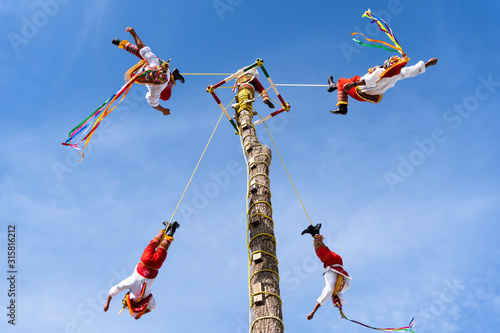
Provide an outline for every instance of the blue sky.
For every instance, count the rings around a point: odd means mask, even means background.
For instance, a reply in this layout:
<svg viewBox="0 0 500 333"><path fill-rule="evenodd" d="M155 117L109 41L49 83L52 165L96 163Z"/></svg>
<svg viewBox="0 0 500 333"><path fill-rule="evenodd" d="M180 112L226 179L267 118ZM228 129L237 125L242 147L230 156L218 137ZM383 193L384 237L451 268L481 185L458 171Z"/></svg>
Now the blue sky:
<svg viewBox="0 0 500 333"><path fill-rule="evenodd" d="M24 332L122 332L143 329L179 332L248 332L248 305L245 203L246 171L238 139L225 118L221 123L175 218L182 224L153 289L159 308L139 321L119 312L122 293L114 299L107 314L101 310L110 287L131 274L145 246L172 214L221 112L205 88L223 78L215 76L186 76L186 83L175 86L171 100L162 104L172 110L168 118L147 106L144 87L134 87L123 103L108 116L106 125L95 137L82 163L70 148L61 146L69 131L123 84L123 74L137 59L111 45L112 38L128 38L125 28L131 25L158 56L168 60L182 72L233 72L261 57L275 83L325 84L329 74L336 78L361 75L391 54L380 49L357 47L349 35L356 30L383 40L360 15L369 8L387 20L413 64L436 57L440 60L424 74L398 83L378 105L351 102L347 117L329 114L337 99L323 87L280 87L281 93L292 109L267 123L313 222L322 222L326 243L343 256L345 268L353 278L344 309L348 316L375 326L402 326L415 316L417 332L484 332L500 324L499 260L499 123L500 81L497 38L499 5L495 2L409 1L304 2L294 1L116 1L26 0L1 3L2 64L0 134L0 246L3 250L0 306L7 312L7 225L17 225L16 328L2 314L1 330ZM330 303L319 310L312 321L305 320L324 286L321 266L313 251L311 238L299 234L309 223L273 147L271 187L286 332L368 332L366 328L342 320ZM257 132L263 144L272 144L261 124ZM269 111L259 100L254 106L264 115ZM226 89L220 95L226 105L232 97Z"/></svg>

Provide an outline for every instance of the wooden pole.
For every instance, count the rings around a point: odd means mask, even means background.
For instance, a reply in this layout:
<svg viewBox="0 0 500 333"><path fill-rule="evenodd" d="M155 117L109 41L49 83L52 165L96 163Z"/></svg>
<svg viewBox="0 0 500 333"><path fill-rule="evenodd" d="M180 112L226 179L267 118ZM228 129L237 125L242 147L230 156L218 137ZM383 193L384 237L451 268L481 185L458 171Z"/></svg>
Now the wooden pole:
<svg viewBox="0 0 500 333"><path fill-rule="evenodd" d="M256 135L256 131L252 122L253 115L251 102L246 103L254 98L255 90L247 83L239 87L237 98L238 105L236 109L238 124L249 166L249 178L248 191L249 209L248 214L251 261L250 284L253 319L251 325L250 332L259 333L281 333L285 331L282 320L282 306L280 296L278 263L276 255L276 241L274 237L274 224L272 218L272 210L269 171L272 157L270 148L261 144Z"/></svg>

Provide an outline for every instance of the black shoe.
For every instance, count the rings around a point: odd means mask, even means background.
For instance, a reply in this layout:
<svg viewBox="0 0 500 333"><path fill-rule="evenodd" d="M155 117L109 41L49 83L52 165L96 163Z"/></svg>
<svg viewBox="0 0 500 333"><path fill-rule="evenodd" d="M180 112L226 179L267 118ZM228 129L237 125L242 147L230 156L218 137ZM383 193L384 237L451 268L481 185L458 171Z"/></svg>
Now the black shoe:
<svg viewBox="0 0 500 333"><path fill-rule="evenodd" d="M332 92L336 90L337 89L337 85L336 84L333 80L333 76L330 76L328 79L328 86L327 90L328 92Z"/></svg>
<svg viewBox="0 0 500 333"><path fill-rule="evenodd" d="M272 103L270 99L264 99L263 102L270 108L275 108L274 104Z"/></svg>
<svg viewBox="0 0 500 333"><path fill-rule="evenodd" d="M184 77L180 74L178 69L174 69L172 72L173 78L174 76L174 81L180 80L179 81L182 83L186 82L185 81Z"/></svg>
<svg viewBox="0 0 500 333"><path fill-rule="evenodd" d="M315 226L310 225L300 234L303 235L306 233L307 233L311 234L314 238L314 236L319 234L320 233L321 223L319 223Z"/></svg>
<svg viewBox="0 0 500 333"><path fill-rule="evenodd" d="M112 44L119 46L119 45L121 42L121 40L117 38L116 38L112 40Z"/></svg>
<svg viewBox="0 0 500 333"><path fill-rule="evenodd" d="M176 221L175 221L169 225L166 231L166 234L169 236L173 236L176 230L176 229L180 227L179 223Z"/></svg>
<svg viewBox="0 0 500 333"><path fill-rule="evenodd" d="M333 114L339 114L346 115L348 112L347 105L345 104L340 104L338 108L334 110L332 110L328 111Z"/></svg>

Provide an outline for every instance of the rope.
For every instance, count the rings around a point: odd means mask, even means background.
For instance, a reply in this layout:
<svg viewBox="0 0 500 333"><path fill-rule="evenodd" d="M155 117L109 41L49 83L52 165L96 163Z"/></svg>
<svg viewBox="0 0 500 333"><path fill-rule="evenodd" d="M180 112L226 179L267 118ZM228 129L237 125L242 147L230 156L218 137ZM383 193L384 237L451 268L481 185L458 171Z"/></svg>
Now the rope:
<svg viewBox="0 0 500 333"><path fill-rule="evenodd" d="M223 112L222 112L214 129L202 153L196 166L180 199L169 221L169 225L170 224L174 217L177 211L190 184L194 176L209 145L213 137L224 114Z"/></svg>
<svg viewBox="0 0 500 333"><path fill-rule="evenodd" d="M250 329L250 333L252 331L254 326L257 321L265 319L274 319L278 321L279 321L283 328L284 331L285 327L283 322L280 318L273 316L262 316L264 317L257 318L252 324Z"/></svg>
<svg viewBox="0 0 500 333"><path fill-rule="evenodd" d="M293 181L285 165L281 155L269 130L265 122L263 122L263 123L270 138L279 157L288 176L291 183L300 202L311 225L313 225L313 224L306 209ZM257 113L257 114L262 120L262 117Z"/></svg>
<svg viewBox="0 0 500 333"><path fill-rule="evenodd" d="M273 296L278 297L278 298L280 301L281 307L282 305L282 301L278 294L264 291L260 291L262 292L257 292L252 295L256 296L254 295L264 294L268 294Z"/></svg>
<svg viewBox="0 0 500 333"><path fill-rule="evenodd" d="M179 73L182 75L232 75L232 73Z"/></svg>
<svg viewBox="0 0 500 333"><path fill-rule="evenodd" d="M324 84L275 84L275 86L282 86L299 87L328 87L328 85Z"/></svg>
<svg viewBox="0 0 500 333"><path fill-rule="evenodd" d="M275 237L273 235L266 233L261 233L259 234L258 234L251 238L248 244L250 245L253 241L256 238L260 236L267 236L273 239L273 240L276 246L277 243Z"/></svg>
<svg viewBox="0 0 500 333"><path fill-rule="evenodd" d="M273 270L269 269L263 269L258 271L257 271L252 274L250 278L250 280L257 274L263 272L269 272L275 274L278 278L278 282L280 278L279 275L279 273ZM263 294L267 293L270 294L272 293L268 292L262 291L263 292L258 292L259 294ZM252 294L252 299L253 297L253 296L257 294L258 293L253 293L255 294ZM280 300L281 303L281 299L278 295L278 297Z"/></svg>
<svg viewBox="0 0 500 333"><path fill-rule="evenodd" d="M274 223L271 217L265 215L261 213L256 213L254 214L249 217L250 221L251 221L252 218L256 216L261 216L266 219L270 220L273 224L273 228L274 227Z"/></svg>
<svg viewBox="0 0 500 333"><path fill-rule="evenodd" d="M253 322L252 321L252 302L253 300L251 286L251 256L249 244L249 233L250 219L248 215L249 211L248 207L249 207L248 199L249 193L248 195L249 190L247 187L247 194L245 198L246 209L247 213L247 249L249 266L248 267L248 280L249 282L248 287L250 303L249 312L249 323ZM243 139L240 134L240 143L242 150L243 156L246 163L247 173L247 183L249 176L249 167L243 143ZM251 333L253 326L252 326L249 333Z"/></svg>
<svg viewBox="0 0 500 333"><path fill-rule="evenodd" d="M266 204L271 210L271 215L272 213L272 208L271 204L266 201L257 201L253 203L249 208L250 211L251 207L252 209L254 205L261 203Z"/></svg>
<svg viewBox="0 0 500 333"><path fill-rule="evenodd" d="M271 237L276 245L276 239L272 234L262 233L256 235L250 239L250 222L252 217L259 215L271 221L274 227L274 222L271 217L259 213L249 216L251 207L258 203L265 203L272 209L271 205L265 201L258 201L249 206L249 194L250 182L254 177L250 178L250 169L249 162L246 156L245 149L243 142L245 138L253 135L248 135L244 137L240 136L240 142L247 169L247 191L246 200L247 222L247 248L249 264L248 273L250 307L249 308L249 320L252 324L249 332L251 333L256 322L263 319L274 319L280 322L284 331L284 323L279 317L271 316L259 317L252 322L252 318L253 297L258 294L267 294L278 298L282 305L282 299L278 294L264 291L253 293L252 290L251 281L255 275L264 272L269 272L275 274L279 282L280 277L278 272L270 269L262 269L251 274L251 265L253 254L260 252L270 256L275 259L278 265L278 260L276 256L268 252L261 250L251 252L250 245L255 238L261 236L266 236ZM271 192L269 187L263 184L258 184L266 187ZM263 155L269 156L266 154L258 154ZM265 162L263 161L254 161L257 162ZM268 176L264 174L258 174L262 175Z"/></svg>
<svg viewBox="0 0 500 333"><path fill-rule="evenodd" d="M264 176L269 179L269 178L266 174L260 173L258 174L253 175L251 178L250 178L248 183L250 184L250 183L255 177L260 176Z"/></svg>
<svg viewBox="0 0 500 333"><path fill-rule="evenodd" d="M263 250L259 250L252 252L252 256L253 258L253 254L258 253L263 253L270 256L274 258L278 264L279 266L279 262L277 258L277 257L270 253Z"/></svg>
<svg viewBox="0 0 500 333"><path fill-rule="evenodd" d="M270 188L266 185L261 183L255 182L251 184L249 184L250 186L257 185L264 187L267 189L268 189L270 197L271 197L271 192Z"/></svg>
<svg viewBox="0 0 500 333"><path fill-rule="evenodd" d="M273 87L270 87L266 89L261 93L260 93L254 97L255 100L262 95L263 92L267 92L268 90L272 88ZM281 105L282 107L286 107L280 102L282 101L277 101L269 97L269 99L277 104ZM255 110L252 105L252 110L255 111ZM260 118L260 115L259 116Z"/></svg>

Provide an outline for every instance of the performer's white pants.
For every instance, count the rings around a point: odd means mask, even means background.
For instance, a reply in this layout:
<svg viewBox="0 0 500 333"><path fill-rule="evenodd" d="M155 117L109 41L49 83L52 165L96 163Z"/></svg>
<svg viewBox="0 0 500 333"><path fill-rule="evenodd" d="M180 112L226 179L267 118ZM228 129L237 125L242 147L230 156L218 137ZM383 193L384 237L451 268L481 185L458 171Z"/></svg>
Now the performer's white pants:
<svg viewBox="0 0 500 333"><path fill-rule="evenodd" d="M329 299L330 299L334 291L335 285L337 280L337 276L338 274L331 271L327 271L324 275L326 284L323 290L321 295L317 300L318 303L322 306Z"/></svg>

